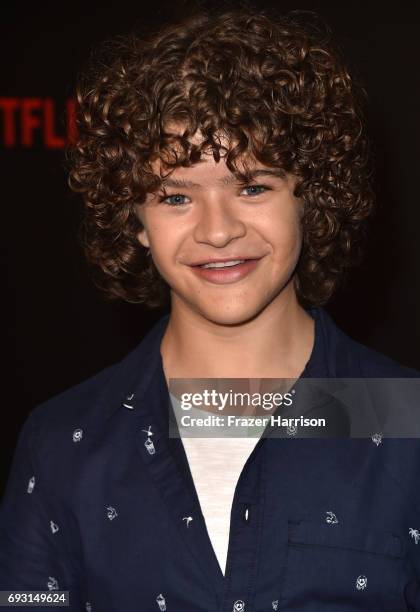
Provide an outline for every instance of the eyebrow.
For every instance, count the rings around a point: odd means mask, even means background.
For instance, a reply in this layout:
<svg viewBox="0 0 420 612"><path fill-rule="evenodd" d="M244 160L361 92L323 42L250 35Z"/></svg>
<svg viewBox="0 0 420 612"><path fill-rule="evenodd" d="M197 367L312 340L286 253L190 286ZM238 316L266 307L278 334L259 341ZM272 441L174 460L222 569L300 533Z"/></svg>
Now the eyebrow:
<svg viewBox="0 0 420 612"><path fill-rule="evenodd" d="M266 176L285 179L286 177L286 172L280 168L278 169L256 169L243 175L245 181L251 181L261 176ZM178 179L168 178L163 180L162 184L166 187L191 188L199 188L203 185L184 179ZM224 186L228 186L235 182L239 182L237 177L232 173L216 180L217 182Z"/></svg>

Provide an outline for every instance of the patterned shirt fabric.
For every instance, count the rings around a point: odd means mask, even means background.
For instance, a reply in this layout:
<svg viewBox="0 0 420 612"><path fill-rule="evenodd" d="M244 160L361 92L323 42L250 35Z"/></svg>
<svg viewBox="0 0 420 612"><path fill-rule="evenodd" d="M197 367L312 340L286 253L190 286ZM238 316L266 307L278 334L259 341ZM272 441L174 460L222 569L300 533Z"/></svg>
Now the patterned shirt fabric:
<svg viewBox="0 0 420 612"><path fill-rule="evenodd" d="M221 570L207 528L182 441L167 435L172 414L159 346L169 320L163 316L125 359L35 408L21 430L0 512L0 590L69 591L71 612L267 612L272 610L302 612L420 612L420 439L381 438L380 431L367 438L329 437L308 439L297 437L260 437L240 473L233 497L225 576ZM337 327L324 308L308 309L316 324L313 353L301 377L414 378L420 375L353 341Z"/></svg>

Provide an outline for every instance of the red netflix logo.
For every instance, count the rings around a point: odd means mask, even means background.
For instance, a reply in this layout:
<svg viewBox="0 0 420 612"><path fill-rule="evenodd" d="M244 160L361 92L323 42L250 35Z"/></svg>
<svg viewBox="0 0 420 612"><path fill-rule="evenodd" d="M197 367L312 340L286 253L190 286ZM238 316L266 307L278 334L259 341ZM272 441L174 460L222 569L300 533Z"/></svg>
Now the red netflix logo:
<svg viewBox="0 0 420 612"><path fill-rule="evenodd" d="M48 149L62 149L69 143L75 142L77 138L77 130L75 118L75 103L74 99L68 99L58 112L56 101L50 98L18 98L0 97L0 119L2 130L1 138L3 146L7 148L13 148L17 147L30 148L37 146L41 146ZM60 131L59 124L64 124Z"/></svg>

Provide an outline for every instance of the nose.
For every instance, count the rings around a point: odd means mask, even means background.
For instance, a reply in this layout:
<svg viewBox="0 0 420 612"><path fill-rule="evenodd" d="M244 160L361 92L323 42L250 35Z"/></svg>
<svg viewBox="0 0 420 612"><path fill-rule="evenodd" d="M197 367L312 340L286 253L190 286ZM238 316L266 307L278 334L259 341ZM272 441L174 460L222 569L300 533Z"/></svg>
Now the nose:
<svg viewBox="0 0 420 612"><path fill-rule="evenodd" d="M246 233L246 225L240 217L238 211L231 205L227 199L220 197L209 198L200 208L199 215L195 226L194 237L197 243L205 243L215 247L222 247L229 243L232 239L243 237Z"/></svg>

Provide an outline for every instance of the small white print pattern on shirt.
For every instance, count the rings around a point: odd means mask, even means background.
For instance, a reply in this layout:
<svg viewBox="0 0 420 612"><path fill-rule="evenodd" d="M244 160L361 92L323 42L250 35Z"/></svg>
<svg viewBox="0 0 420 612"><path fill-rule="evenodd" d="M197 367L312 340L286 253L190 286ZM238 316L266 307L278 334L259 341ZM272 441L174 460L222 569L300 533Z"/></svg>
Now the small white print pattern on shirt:
<svg viewBox="0 0 420 612"><path fill-rule="evenodd" d="M274 600L273 602L272 600L272 609L276 611L277 609L278 611L278 605L279 601L278 600Z"/></svg>
<svg viewBox="0 0 420 612"><path fill-rule="evenodd" d="M147 430L143 429L142 428L142 432L145 432L148 436L149 437L153 435L154 435L152 431L151 430L151 426L150 424Z"/></svg>
<svg viewBox="0 0 420 612"><path fill-rule="evenodd" d="M364 590L367 586L367 577L363 575L359 575L356 581L356 588L359 590Z"/></svg>
<svg viewBox="0 0 420 612"><path fill-rule="evenodd" d="M371 438L372 440L376 445L377 447L382 441L382 434L380 433L375 433Z"/></svg>
<svg viewBox="0 0 420 612"><path fill-rule="evenodd" d="M50 519L50 525L51 531L54 535L59 529L58 525L51 520Z"/></svg>
<svg viewBox="0 0 420 612"><path fill-rule="evenodd" d="M127 401L123 402L123 406L129 409L134 409L134 407L131 403L134 397L134 393L131 394L126 396L125 400Z"/></svg>
<svg viewBox="0 0 420 612"><path fill-rule="evenodd" d="M150 438L148 437L144 444L150 455L155 454L155 448L154 444Z"/></svg>
<svg viewBox="0 0 420 612"><path fill-rule="evenodd" d="M234 602L233 608L233 612L243 612L245 609L245 602L242 600L238 600Z"/></svg>
<svg viewBox="0 0 420 612"><path fill-rule="evenodd" d="M85 606L86 612L92 612L92 607L90 602L86 602Z"/></svg>
<svg viewBox="0 0 420 612"><path fill-rule="evenodd" d="M29 480L27 489L27 493L30 494L32 493L35 486L35 476L32 476Z"/></svg>
<svg viewBox="0 0 420 612"><path fill-rule="evenodd" d="M420 534L419 530L413 528L409 528L409 535L413 538L416 545L419 543L420 539Z"/></svg>
<svg viewBox="0 0 420 612"><path fill-rule="evenodd" d="M293 425L289 425L286 430L287 431L287 435L292 436L296 435L297 431L297 426Z"/></svg>
<svg viewBox="0 0 420 612"><path fill-rule="evenodd" d="M338 522L338 520L334 512L330 511L327 511L326 514L326 519L325 519L328 524L337 524Z"/></svg>
<svg viewBox="0 0 420 612"><path fill-rule="evenodd" d="M161 594L159 594L156 599L157 604L158 602L159 610L163 612L167 610L166 605L166 601L163 595Z"/></svg>
<svg viewBox="0 0 420 612"><path fill-rule="evenodd" d="M117 517L118 515L118 514L115 508L110 506L108 507L107 508L107 516L110 521L111 521Z"/></svg>
<svg viewBox="0 0 420 612"><path fill-rule="evenodd" d="M83 436L83 429L79 428L78 428L73 431L72 439L73 437L73 442L77 443L81 441Z"/></svg>
<svg viewBox="0 0 420 612"><path fill-rule="evenodd" d="M193 517L189 516L187 517L183 517L182 521L186 521L186 526L188 527L190 522L193 520Z"/></svg>
<svg viewBox="0 0 420 612"><path fill-rule="evenodd" d="M57 582L56 578L49 576L48 583L47 581L47 586L50 591L59 589L58 580Z"/></svg>

